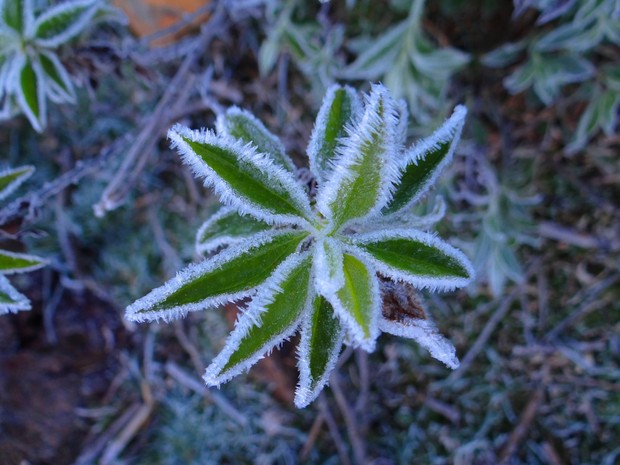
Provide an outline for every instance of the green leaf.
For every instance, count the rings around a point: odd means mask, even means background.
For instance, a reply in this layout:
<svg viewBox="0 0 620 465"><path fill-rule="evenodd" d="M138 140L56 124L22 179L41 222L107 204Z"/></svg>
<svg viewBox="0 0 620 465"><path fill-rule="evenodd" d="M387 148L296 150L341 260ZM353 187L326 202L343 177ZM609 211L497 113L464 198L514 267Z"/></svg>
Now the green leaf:
<svg viewBox="0 0 620 465"><path fill-rule="evenodd" d="M10 252L4 250L0 250L0 273L7 274L34 270L42 267L48 264L46 260L38 257L26 254Z"/></svg>
<svg viewBox="0 0 620 465"><path fill-rule="evenodd" d="M355 90L347 86L343 87L334 84L328 89L317 117L307 151L309 157L311 170L316 175L319 182L324 182L327 178L338 155L337 150L340 140L346 136L346 128L352 126L357 120L361 111L361 104Z"/></svg>
<svg viewBox="0 0 620 465"><path fill-rule="evenodd" d="M12 169L5 170L0 172L0 200L1 200L7 197L13 192L27 179L31 176L35 169L33 166L28 165Z"/></svg>
<svg viewBox="0 0 620 465"><path fill-rule="evenodd" d="M303 188L289 172L280 168L264 155L256 153L254 149L224 136L218 136L208 131L192 131L177 124L169 133L172 144L184 157L184 161L191 165L195 172L205 177L205 184L212 186L223 202L237 208L243 214L249 214L259 219L272 223L285 221L289 222L303 223L313 216L310 207L309 200Z"/></svg>
<svg viewBox="0 0 620 465"><path fill-rule="evenodd" d="M98 8L96 0L78 0L61 3L48 9L41 15L36 20L33 27L37 44L47 47L56 47L67 42L76 36L84 30L97 11Z"/></svg>
<svg viewBox="0 0 620 465"><path fill-rule="evenodd" d="M520 41L518 42L512 42L504 44L484 55L481 59L483 65L493 68L502 68L510 65L515 62L526 47L526 41Z"/></svg>
<svg viewBox="0 0 620 465"><path fill-rule="evenodd" d="M58 103L69 102L75 102L75 90L70 77L67 71L55 54L43 52L39 56L39 61L48 81L48 95Z"/></svg>
<svg viewBox="0 0 620 465"><path fill-rule="evenodd" d="M2 21L8 26L18 32L21 33L25 31L27 22L32 18L32 0L4 0L1 4Z"/></svg>
<svg viewBox="0 0 620 465"><path fill-rule="evenodd" d="M362 261L352 255L345 253L343 257L344 286L335 294L327 297L354 344L370 352L374 350L375 340L378 334L377 319L380 312L380 305L379 284L374 272L367 267Z"/></svg>
<svg viewBox="0 0 620 465"><path fill-rule="evenodd" d="M421 141L409 150L404 156L399 178L389 204L382 211L383 216L394 213L410 206L421 198L436 181L441 172L451 161L452 156L460 138L465 119L466 109L462 106L456 106L452 116L430 137Z"/></svg>
<svg viewBox="0 0 620 465"><path fill-rule="evenodd" d="M44 83L30 60L25 60L19 72L19 78L16 95L18 103L34 129L38 132L42 132L46 124L45 94Z"/></svg>
<svg viewBox="0 0 620 465"><path fill-rule="evenodd" d="M419 288L426 287L444 289L452 289L465 286L473 279L473 269L468 259L459 251L432 235L413 230L386 230L352 237L352 243L369 254L368 260L372 260L377 271L393 279L408 282Z"/></svg>
<svg viewBox="0 0 620 465"><path fill-rule="evenodd" d="M229 208L222 208L205 222L198 231L196 239L196 249L198 253L203 254L213 251L220 247L231 245L258 233L271 230L272 226L247 215L240 215L235 209Z"/></svg>
<svg viewBox="0 0 620 465"><path fill-rule="evenodd" d="M279 267L251 303L240 319L222 351L207 369L204 378L208 385L217 385L226 381L252 365L264 354L293 334L299 325L302 314L309 302L311 267L311 257L307 253L303 255L293 256Z"/></svg>
<svg viewBox="0 0 620 465"><path fill-rule="evenodd" d="M272 161L282 168L294 174L296 170L294 163L286 153L284 147L279 139L274 135L256 118L251 113L233 106L227 110L225 114L220 117L217 122L218 128L218 132L230 135L234 138L240 140L245 144L250 144L254 146L258 152L268 155Z"/></svg>
<svg viewBox="0 0 620 465"><path fill-rule="evenodd" d="M410 21L406 20L392 27L379 37L372 41L371 45L361 52L355 61L348 66L344 71L343 76L349 79L374 79L387 72L403 49L410 26Z"/></svg>
<svg viewBox="0 0 620 465"><path fill-rule="evenodd" d="M13 313L24 310L30 310L31 305L28 299L14 288L4 276L0 275L0 315L8 313Z"/></svg>
<svg viewBox="0 0 620 465"><path fill-rule="evenodd" d="M126 318L136 321L169 320L184 315L189 311L200 310L244 297L269 277L275 268L289 256L295 252L299 245L308 235L304 232L286 232L284 233L265 233L235 245L217 255L198 264L191 265L162 287L156 289L127 308Z"/></svg>
<svg viewBox="0 0 620 465"><path fill-rule="evenodd" d="M336 364L343 340L343 331L342 326L336 317L332 306L324 297L317 295L314 299L312 311L307 314L302 324L299 358L300 382L295 397L295 405L299 408L303 408L316 399L323 387L327 383L329 376Z"/></svg>
<svg viewBox="0 0 620 465"><path fill-rule="evenodd" d="M332 222L332 229L338 229L348 222L377 213L389 200L390 188L393 181L398 134L398 114L396 106L386 89L380 85L375 85L372 89L361 121L342 142L341 155L338 160L338 168L320 189L317 198L317 209Z"/></svg>

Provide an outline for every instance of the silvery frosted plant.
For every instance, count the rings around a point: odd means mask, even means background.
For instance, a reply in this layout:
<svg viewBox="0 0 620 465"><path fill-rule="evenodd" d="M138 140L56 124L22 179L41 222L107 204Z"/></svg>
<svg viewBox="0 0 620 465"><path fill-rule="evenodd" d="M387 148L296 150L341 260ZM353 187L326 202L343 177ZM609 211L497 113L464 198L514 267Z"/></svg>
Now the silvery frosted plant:
<svg viewBox="0 0 620 465"><path fill-rule="evenodd" d="M396 102L382 85L374 85L363 102L350 87L330 86L320 110L308 148L310 167L316 182L316 195L309 194L280 141L249 113L234 107L218 118L216 133L209 130L194 131L177 124L169 132L169 139L188 165L219 195L225 207L207 221L198 231L197 246L208 258L181 271L177 276L128 307L126 317L134 321L172 320L193 311L250 298L249 304L241 309L238 320L223 349L207 369L204 378L208 385L220 385L248 368L299 330L301 334L298 350L300 378L295 399L297 407L304 407L318 396L335 365L343 342L371 352L381 331L415 339L435 357L453 368L459 365L452 345L440 335L425 313L411 309L397 310L399 303L417 305L413 289L449 290L467 285L474 275L467 257L432 234L415 229L426 222L408 211L428 190L449 161L460 136L466 112L462 106L431 136L404 150L407 118L404 102Z"/></svg>
<svg viewBox="0 0 620 465"><path fill-rule="evenodd" d="M46 103L48 98L56 103L74 103L76 96L73 81L57 54L57 49L81 33L104 6L99 0L76 0L68 1L52 6L37 14L34 5L34 0L0 0L0 118L9 118L19 112L23 112L35 130L40 132L46 127Z"/></svg>
<svg viewBox="0 0 620 465"><path fill-rule="evenodd" d="M31 306L30 301L22 294L15 289L4 275L24 272L34 270L46 265L47 261L41 258L27 254L13 252L0 249L0 315L8 313L13 313L25 310L30 310ZM4 200L8 196L20 186L27 178L31 176L34 170L33 166L22 166L22 167L0 171L0 201Z"/></svg>

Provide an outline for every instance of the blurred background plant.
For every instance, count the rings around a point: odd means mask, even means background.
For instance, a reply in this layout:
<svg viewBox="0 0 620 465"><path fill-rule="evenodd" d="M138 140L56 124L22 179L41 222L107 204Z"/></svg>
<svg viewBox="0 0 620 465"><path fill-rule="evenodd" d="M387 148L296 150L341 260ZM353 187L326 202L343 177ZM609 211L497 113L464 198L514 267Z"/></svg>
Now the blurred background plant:
<svg viewBox="0 0 620 465"><path fill-rule="evenodd" d="M59 49L80 34L97 19L108 19L118 16L115 11L99 0L74 0L49 7L42 2L14 0L0 1L0 119L10 118L22 112L36 131L40 132L45 128L47 121L46 102L48 98L58 104L75 102L74 78L70 75L58 56Z"/></svg>
<svg viewBox="0 0 620 465"><path fill-rule="evenodd" d="M0 317L0 455L9 463L201 463L209 453L245 464L263 456L266 463L353 463L360 457L378 464L419 463L440 464L615 464L620 454L615 438L620 437L620 322L620 234L618 136L616 131L619 51L612 32L615 12L608 1L447 0L443 2L372 1L290 2L243 0L209 3L184 17L181 24L145 37L135 37L117 23L101 22L60 49L60 61L82 85L75 88L76 104L50 107L46 129L37 135L25 118L10 118L0 124L3 166L35 165L33 188L0 207L0 224L19 223L28 252L53 259L53 266L18 276L17 288L32 300L33 311ZM221 348L237 311L196 313L180 324L138 329L120 319L124 307L194 259L194 231L214 211L215 201L178 161L162 138L176 120L195 127L212 127L217 113L233 104L249 109L282 139L299 166L325 86L338 79L366 87L365 76L348 74L380 39L387 45L374 78L388 83L387 54L408 72L391 80L392 90L407 99L412 119L410 141L432 129L460 102L469 108L464 139L453 170L442 179L446 219L435 226L443 237L464 237L484 277L466 293L424 296L439 329L455 343L462 367L453 374L434 363L415 344L384 336L371 357L346 349L331 385L313 407L297 412L290 407L296 379L294 345L286 345L220 391L205 391L200 378L205 366ZM460 59L461 65L423 73L444 50ZM524 88L507 89L508 78L526 67L537 70ZM430 230L443 208L431 202L419 205ZM570 26L583 45L571 50L556 30ZM212 436L226 444L239 444L239 455L205 445ZM490 59L503 46L511 60ZM388 44L387 33L400 36Z"/></svg>
<svg viewBox="0 0 620 465"><path fill-rule="evenodd" d="M618 48L620 44L620 4L615 0L548 1L542 0L515 0L514 16L518 17L530 7L539 11L536 27L519 41L506 43L484 56L482 62L489 67L504 68L516 62L522 61L503 81L505 88L514 95L531 88L543 104L548 107L556 102L562 90L566 90L566 105L584 107L575 130L564 133L566 153L571 154L583 149L591 138L601 131L609 138L616 132L620 102L620 72Z"/></svg>

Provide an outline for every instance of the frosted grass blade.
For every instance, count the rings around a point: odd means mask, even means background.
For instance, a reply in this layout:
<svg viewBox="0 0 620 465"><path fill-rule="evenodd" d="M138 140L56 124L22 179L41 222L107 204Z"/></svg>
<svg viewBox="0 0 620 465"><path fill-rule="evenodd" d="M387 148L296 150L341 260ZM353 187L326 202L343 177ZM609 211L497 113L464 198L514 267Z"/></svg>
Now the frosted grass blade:
<svg viewBox="0 0 620 465"><path fill-rule="evenodd" d="M217 118L217 129L219 134L226 134L247 144L253 145L258 152L269 156L273 162L282 168L294 174L296 171L296 167L290 157L286 154L285 149L280 140L274 135L253 115L249 112L236 107L232 107L227 110L225 114Z"/></svg>
<svg viewBox="0 0 620 465"><path fill-rule="evenodd" d="M344 332L339 320L335 316L333 307L324 297L317 295L314 300L311 312L307 313L302 322L301 331L301 338L298 351L299 355L299 363L300 379L295 396L295 404L297 408L303 408L316 399L327 382L336 364L344 338Z"/></svg>
<svg viewBox="0 0 620 465"><path fill-rule="evenodd" d="M183 316L190 311L202 310L208 307L215 306L250 295L256 287L264 282L278 265L295 252L302 240L308 235L304 232L287 232L283 233L264 233L233 246L217 255L198 264L191 265L183 270L174 278L128 307L126 313L126 318L135 321L171 320Z"/></svg>
<svg viewBox="0 0 620 465"><path fill-rule="evenodd" d="M332 170L334 162L338 154L337 150L340 140L347 135L347 131L359 119L362 108L360 100L355 91L347 86L343 87L336 85L329 87L323 101L313 129L307 151L311 169L320 184L324 182Z"/></svg>
<svg viewBox="0 0 620 465"><path fill-rule="evenodd" d="M302 315L311 303L310 294L311 262L310 255L306 253L292 256L277 268L240 317L224 348L207 369L204 378L208 385L217 386L247 369L284 340L292 336L299 326Z"/></svg>

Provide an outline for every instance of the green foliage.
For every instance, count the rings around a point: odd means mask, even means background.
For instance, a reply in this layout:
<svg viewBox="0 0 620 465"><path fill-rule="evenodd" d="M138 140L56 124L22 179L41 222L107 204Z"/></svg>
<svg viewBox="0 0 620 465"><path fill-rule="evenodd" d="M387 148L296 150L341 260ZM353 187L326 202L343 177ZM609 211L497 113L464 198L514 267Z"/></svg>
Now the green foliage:
<svg viewBox="0 0 620 465"><path fill-rule="evenodd" d="M17 253L0 249L0 315L8 313L13 313L24 310L30 310L31 306L30 301L23 295L16 290L3 275L27 272L43 267L47 264L46 260L29 254ZM0 172L0 200L4 200L7 197L34 172L33 166L24 166L17 168L4 170Z"/></svg>
<svg viewBox="0 0 620 465"><path fill-rule="evenodd" d="M438 47L422 28L425 0L416 0L405 5L408 15L405 19L384 29L380 28L380 35L372 37L368 28L355 36L350 27L335 23L326 28L311 15L307 17L299 14L303 9L299 2L285 2L285 6L273 9L268 12L267 38L262 43L258 57L260 70L264 74L272 70L280 53L285 52L289 53L316 90L322 92L333 80L364 81L382 81L397 98L405 98L416 121L427 123L441 108L451 77L470 61L469 55L452 47ZM389 6L395 11L389 11L392 15L399 16L403 7L393 2ZM344 49L355 58L346 66L343 54ZM353 18L356 13L355 8L348 14Z"/></svg>
<svg viewBox="0 0 620 465"><path fill-rule="evenodd" d="M409 209L431 186L452 156L464 123L465 109L458 106L451 118L429 138L403 152L407 114L382 85L374 85L362 104L353 90L333 85L326 95L307 149L311 167L316 170L317 197L309 198L281 144L249 113L233 108L219 118L217 134L210 131L192 131L177 124L168 135L185 160L213 188L227 206L199 230L197 242L199 250L215 251L214 255L180 272L175 278L128 307L126 317L136 321L169 320L195 311L248 297L252 299L238 321L225 346L206 371L205 380L209 385L219 385L246 369L301 328L299 356L300 380L294 403L303 408L317 397L334 367L343 341L371 352L380 331L416 339L437 358L453 368L459 365L452 347L426 318L392 319L382 313L383 288L377 274L421 288L450 290L468 284L474 275L466 256L432 235L412 228L420 219L409 214ZM391 204L396 192L400 193L398 205Z"/></svg>
<svg viewBox="0 0 620 465"><path fill-rule="evenodd" d="M515 2L519 13L528 6L540 9L539 25L555 19L562 22L557 27L530 35L518 42L505 44L485 56L482 62L491 67L505 67L513 63L525 54L526 60L514 69L504 80L504 87L513 94L520 93L531 88L539 99L548 106L554 103L565 88L570 84L577 84L580 88L573 93L588 104L580 118L577 128L566 147L567 153L573 153L583 148L591 137L602 129L607 135L613 134L617 125L617 115L620 108L620 93L618 84L619 68L612 60L607 62L598 52L605 45L620 46L620 11L615 0L581 0L569 2L525 1ZM601 57L604 64L600 64Z"/></svg>
<svg viewBox="0 0 620 465"><path fill-rule="evenodd" d="M0 4L0 119L12 118L17 113L23 113L36 131L42 132L47 123L46 105L48 99L55 103L74 103L76 98L74 81L57 55L58 48L78 36L92 21L95 16L106 7L98 0L73 0L49 7L43 11L37 11L33 0L2 0Z"/></svg>

